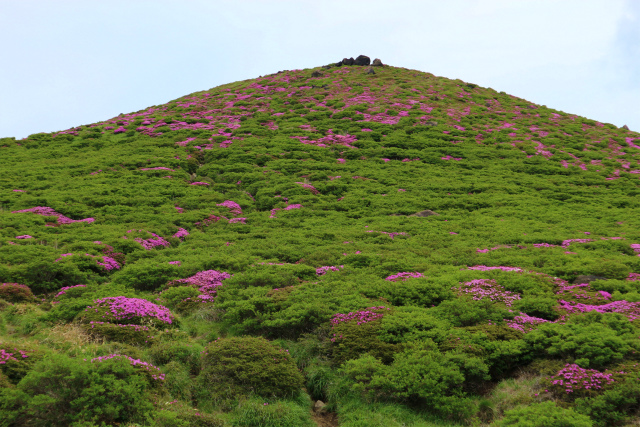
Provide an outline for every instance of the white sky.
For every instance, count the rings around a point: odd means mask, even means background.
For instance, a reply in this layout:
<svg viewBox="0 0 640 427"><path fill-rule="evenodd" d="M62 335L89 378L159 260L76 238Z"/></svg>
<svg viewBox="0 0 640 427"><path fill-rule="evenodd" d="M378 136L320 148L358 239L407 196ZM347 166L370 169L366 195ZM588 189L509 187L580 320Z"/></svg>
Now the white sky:
<svg viewBox="0 0 640 427"><path fill-rule="evenodd" d="M380 59L386 64L420 70L493 88L556 109L640 131L640 0L226 0L0 0L0 137L25 137L31 133L56 131L109 118L165 102L193 92L286 69L310 68L361 54Z"/></svg>

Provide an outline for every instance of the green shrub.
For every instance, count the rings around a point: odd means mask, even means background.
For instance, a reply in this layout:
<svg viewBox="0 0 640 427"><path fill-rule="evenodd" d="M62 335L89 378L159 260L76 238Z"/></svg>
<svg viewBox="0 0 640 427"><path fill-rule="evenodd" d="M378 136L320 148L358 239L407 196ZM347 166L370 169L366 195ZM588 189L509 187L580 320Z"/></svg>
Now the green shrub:
<svg viewBox="0 0 640 427"><path fill-rule="evenodd" d="M614 313L601 314L593 311L585 314L570 317L566 324L552 323L541 324L537 329L525 335L523 339L530 346L532 351L538 354L569 360L585 368L598 368L622 360L626 355L639 350L632 325L624 316Z"/></svg>
<svg viewBox="0 0 640 427"><path fill-rule="evenodd" d="M155 341L155 336L158 332L153 328L146 326L127 324L119 324L106 322L90 321L89 324L84 324L83 326L87 333L93 336L98 337L106 338L107 340L120 342L132 345L150 345Z"/></svg>
<svg viewBox="0 0 640 427"><path fill-rule="evenodd" d="M350 386L351 391L361 393L369 399L376 400L381 398L390 399L401 399L406 402L424 405L439 414L460 419L469 419L473 410L470 399L466 396L462 387L465 381L465 376L485 377L488 369L478 358L440 353L433 342L426 341L397 354L392 364L387 366L369 354L356 360L346 361L341 372L354 383Z"/></svg>
<svg viewBox="0 0 640 427"><path fill-rule="evenodd" d="M20 382L16 389L2 389L0 396L0 410L6 417L3 425L46 426L69 426L82 421L86 422L111 424L144 419L151 411L153 407L149 400L150 381L126 360L116 358L97 363L79 360L57 355L53 355L38 363Z"/></svg>
<svg viewBox="0 0 640 427"><path fill-rule="evenodd" d="M222 427L227 425L218 415L205 413L176 402L172 404L171 409L164 409L154 413L154 421L156 427Z"/></svg>
<svg viewBox="0 0 640 427"><path fill-rule="evenodd" d="M35 298L31 290L28 286L15 283L2 283L0 286L0 297L6 301L14 303L17 302L31 302L35 300Z"/></svg>
<svg viewBox="0 0 640 427"><path fill-rule="evenodd" d="M361 355L365 354L369 354L381 360L386 363L390 363L393 359L393 355L398 349L397 345L384 342L377 337L380 330L381 318L367 323L359 324L355 321L345 322L334 325L331 331L331 354L333 362L338 366L348 360L357 358Z"/></svg>
<svg viewBox="0 0 640 427"><path fill-rule="evenodd" d="M506 411L503 419L493 424L498 427L592 427L593 423L589 417L578 413L571 409L567 409L559 407L553 402L548 402L535 403L529 406L515 408L511 410Z"/></svg>
<svg viewBox="0 0 640 427"><path fill-rule="evenodd" d="M222 401L235 399L244 394L254 394L266 397L279 397L290 396L299 391L303 383L303 378L292 359L287 352L261 337L238 337L236 338L224 338L214 341L205 348L202 363L202 370L197 379L200 398L212 401L220 400Z"/></svg>

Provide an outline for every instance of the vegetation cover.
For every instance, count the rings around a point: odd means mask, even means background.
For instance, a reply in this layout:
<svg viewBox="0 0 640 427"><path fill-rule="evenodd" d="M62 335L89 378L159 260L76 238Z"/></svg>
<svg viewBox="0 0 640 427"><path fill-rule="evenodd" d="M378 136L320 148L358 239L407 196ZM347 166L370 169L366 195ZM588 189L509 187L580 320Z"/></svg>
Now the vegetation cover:
<svg viewBox="0 0 640 427"><path fill-rule="evenodd" d="M640 133L559 111L477 85L393 66L330 66L284 71L191 94L163 105L58 132L0 141L0 426L368 426L625 426L637 421L640 400Z"/></svg>

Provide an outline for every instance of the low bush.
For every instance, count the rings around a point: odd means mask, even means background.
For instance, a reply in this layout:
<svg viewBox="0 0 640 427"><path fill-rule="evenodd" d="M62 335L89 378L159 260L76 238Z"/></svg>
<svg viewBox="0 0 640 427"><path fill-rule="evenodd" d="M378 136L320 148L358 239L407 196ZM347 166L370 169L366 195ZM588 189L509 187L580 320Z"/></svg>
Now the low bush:
<svg viewBox="0 0 640 427"><path fill-rule="evenodd" d="M209 344L204 350L202 362L202 370L197 379L200 399L211 402L232 400L238 398L242 395L254 394L266 397L280 397L291 396L300 390L303 384L303 378L292 359L284 349L279 348L262 337L237 337L219 339Z"/></svg>
<svg viewBox="0 0 640 427"><path fill-rule="evenodd" d="M31 302L35 300L35 298L31 290L28 286L15 283L2 283L0 286L0 297L6 301L13 303L18 302Z"/></svg>

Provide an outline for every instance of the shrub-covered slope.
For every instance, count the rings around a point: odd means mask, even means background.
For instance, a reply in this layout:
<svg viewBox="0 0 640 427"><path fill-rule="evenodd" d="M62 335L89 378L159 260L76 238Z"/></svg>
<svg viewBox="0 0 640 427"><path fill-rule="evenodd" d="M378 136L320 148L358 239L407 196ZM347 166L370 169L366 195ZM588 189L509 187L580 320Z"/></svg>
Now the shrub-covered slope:
<svg viewBox="0 0 640 427"><path fill-rule="evenodd" d="M595 426L624 425L638 416L640 368L640 134L531 103L496 90L400 67L331 66L279 73L198 92L163 105L55 133L0 141L0 425L303 426L335 422L342 426L520 425ZM323 410L310 410L317 399L327 403Z"/></svg>

